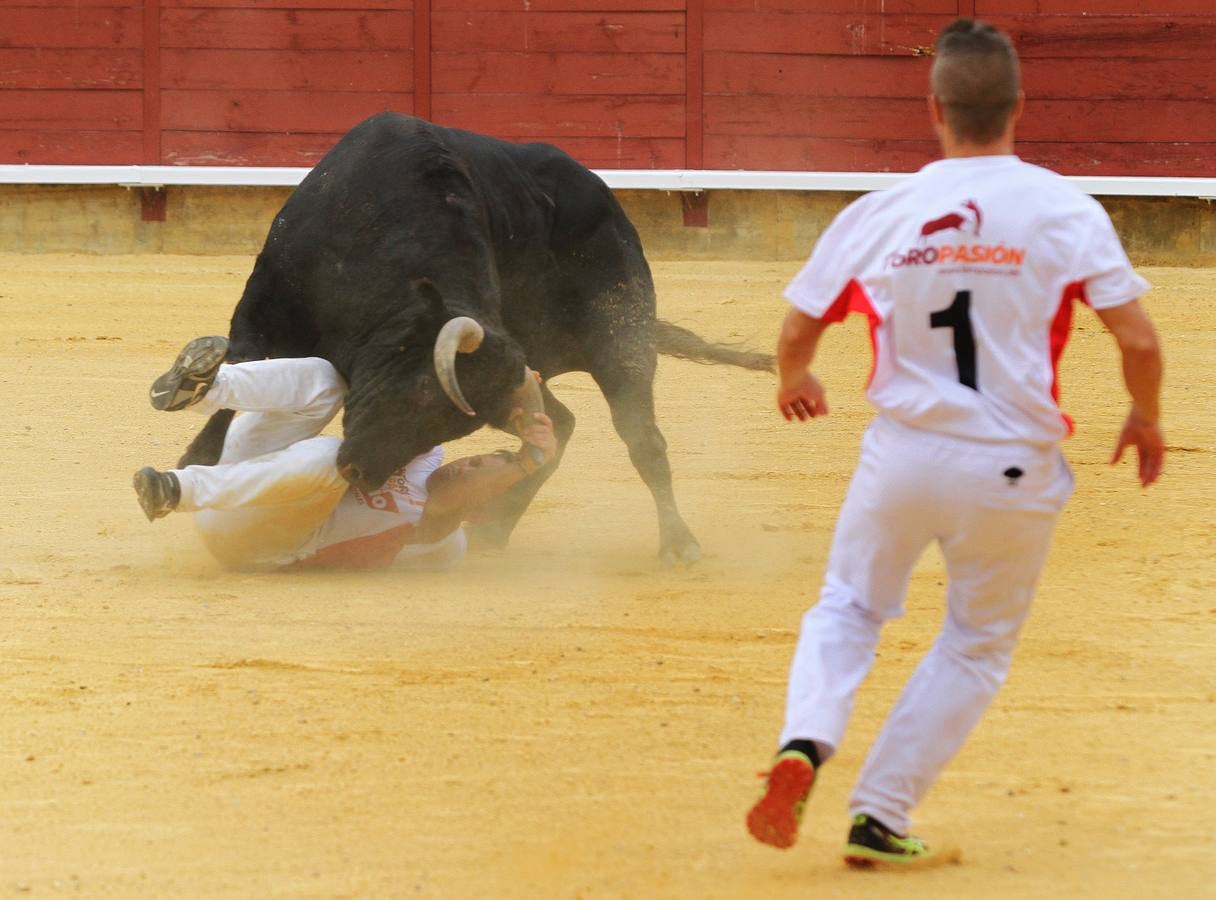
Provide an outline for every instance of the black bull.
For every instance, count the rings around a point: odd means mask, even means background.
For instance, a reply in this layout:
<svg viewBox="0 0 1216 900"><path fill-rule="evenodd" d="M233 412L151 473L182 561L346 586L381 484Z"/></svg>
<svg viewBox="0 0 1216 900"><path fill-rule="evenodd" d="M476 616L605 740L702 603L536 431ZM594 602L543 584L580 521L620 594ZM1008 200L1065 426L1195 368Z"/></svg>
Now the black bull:
<svg viewBox="0 0 1216 900"><path fill-rule="evenodd" d="M229 361L317 355L330 361L349 383L338 462L350 482L372 490L413 456L489 424L504 428L526 363L546 379L570 371L587 371L601 388L634 465L654 496L660 528L660 555L665 561L697 559L700 547L677 510L664 440L655 422L652 385L657 352L763 370L772 369L772 357L707 343L689 331L656 319L653 282L637 233L602 179L549 144L517 145L387 112L364 121L343 137L298 186L276 217L231 321ZM540 486L556 467L556 461L518 484L473 525L473 541L501 547ZM476 321L484 335L476 350L448 356L457 384L443 384L432 352L443 325L463 316ZM184 454L181 464L212 464L217 460L232 412L216 413ZM554 422L560 454L574 429L574 416L544 387L544 406Z"/></svg>

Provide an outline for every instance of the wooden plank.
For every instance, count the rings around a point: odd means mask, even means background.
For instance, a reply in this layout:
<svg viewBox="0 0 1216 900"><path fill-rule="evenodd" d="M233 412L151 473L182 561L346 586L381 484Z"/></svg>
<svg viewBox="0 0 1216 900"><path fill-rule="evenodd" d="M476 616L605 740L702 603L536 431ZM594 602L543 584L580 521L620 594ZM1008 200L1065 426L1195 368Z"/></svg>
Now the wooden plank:
<svg viewBox="0 0 1216 900"><path fill-rule="evenodd" d="M1216 143L1164 142L1126 142L1114 143L1092 142L1018 142L1017 152L1029 162L1045 166L1063 174L1078 175L1197 177L1216 177Z"/></svg>
<svg viewBox="0 0 1216 900"><path fill-rule="evenodd" d="M432 113L433 79L432 18L433 0L418 0L413 19L413 111L416 116L430 120Z"/></svg>
<svg viewBox="0 0 1216 900"><path fill-rule="evenodd" d="M843 55L924 55L929 52L941 30L955 18L954 14L890 16L874 14L715 12L706 13L705 34L706 51L720 51Z"/></svg>
<svg viewBox="0 0 1216 900"><path fill-rule="evenodd" d="M142 10L138 7L117 8L113 7L56 7L34 8L7 6L0 9L0 41L5 47L58 48L135 48L140 46L142 30Z"/></svg>
<svg viewBox="0 0 1216 900"><path fill-rule="evenodd" d="M412 91L412 54L399 51L303 51L281 50L166 50L162 51L163 88L189 89L340 90L381 91Z"/></svg>
<svg viewBox="0 0 1216 900"><path fill-rule="evenodd" d="M1090 16L1103 15L1154 15L1168 17L1197 16L1210 16L1214 13L1212 0L976 0L976 15L982 17L1015 14Z"/></svg>
<svg viewBox="0 0 1216 900"><path fill-rule="evenodd" d="M712 169L728 169L903 172L914 171L937 157L940 153L936 141L831 139L762 135L727 135L707 134L705 167Z"/></svg>
<svg viewBox="0 0 1216 900"><path fill-rule="evenodd" d="M543 136L520 136L510 139L521 143L534 141L550 144L558 147L585 165L594 168L604 168L679 169L684 163L684 140L679 138L590 137Z"/></svg>
<svg viewBox="0 0 1216 900"><path fill-rule="evenodd" d="M1023 61L1022 68L1024 91L1032 99L1137 99L1147 101L1170 99L1191 100L1216 100L1216 65L1209 59L1171 60L1143 59L1129 65L1123 58L1102 58L1079 60L1074 63L1053 59L1030 58Z"/></svg>
<svg viewBox="0 0 1216 900"><path fill-rule="evenodd" d="M341 137L341 133L320 133L294 134L223 131L182 131L166 130L162 137L164 159L167 164L180 165L312 166L324 156Z"/></svg>
<svg viewBox="0 0 1216 900"><path fill-rule="evenodd" d="M0 123L6 128L27 131L60 130L138 130L142 124L142 92L95 90L82 91L64 90L0 90Z"/></svg>
<svg viewBox="0 0 1216 900"><path fill-rule="evenodd" d="M435 0L434 9L452 12L487 11L544 12L591 12L595 13L628 12L684 11L686 0Z"/></svg>
<svg viewBox="0 0 1216 900"><path fill-rule="evenodd" d="M847 139L892 139L933 140L933 135L923 99L886 98L842 99L795 96L706 96L706 134L743 135L747 134Z"/></svg>
<svg viewBox="0 0 1216 900"><path fill-rule="evenodd" d="M526 13L492 11L456 12L435 10L432 15L432 39L434 49L451 52L512 51L545 52L684 52L684 15L677 13Z"/></svg>
<svg viewBox="0 0 1216 900"><path fill-rule="evenodd" d="M924 97L928 91L929 58L900 57L857 57L719 52L706 55L706 92L716 94L758 94L830 97ZM1092 59L1071 63L1053 59L1030 58L1023 62L1023 85L1028 96L1035 99L1216 99L1216 66L1206 60L1141 60L1131 66L1121 59Z"/></svg>
<svg viewBox="0 0 1216 900"><path fill-rule="evenodd" d="M808 139L757 135L724 136L709 135L706 144L708 168L777 170L912 172L941 155L935 142L888 140L881 141ZM1024 160L1070 175L1156 175L1178 177L1216 177L1216 143L1134 143L1018 142L1017 152Z"/></svg>
<svg viewBox="0 0 1216 900"><path fill-rule="evenodd" d="M926 58L883 56L838 56L719 52L705 54L706 94L758 94L831 97L923 97L927 95L930 60Z"/></svg>
<svg viewBox="0 0 1216 900"><path fill-rule="evenodd" d="M146 164L155 165L160 163L161 112L160 21L161 8L159 0L145 0L143 7L143 70L145 74L143 89L143 125L144 135L142 161Z"/></svg>
<svg viewBox="0 0 1216 900"><path fill-rule="evenodd" d="M708 11L775 13L796 12L903 15L908 14L928 14L957 15L959 0L809 0L728 0L704 0Z"/></svg>
<svg viewBox="0 0 1216 900"><path fill-rule="evenodd" d="M39 16L47 8L56 8L78 10L82 8L102 7L109 8L141 8L143 0L13 0L5 5L17 9L36 9Z"/></svg>
<svg viewBox="0 0 1216 900"><path fill-rule="evenodd" d="M654 97L638 96L616 97L568 97L470 94L444 94L433 97L433 119L439 123L511 139L521 136L547 134L558 138L579 137L684 137L684 105L682 97Z"/></svg>
<svg viewBox="0 0 1216 900"><path fill-rule="evenodd" d="M196 8L287 9L325 9L349 12L357 12L367 10L402 10L409 11L413 9L413 0L164 0L162 5L167 8L173 7Z"/></svg>
<svg viewBox="0 0 1216 900"><path fill-rule="evenodd" d="M407 50L412 46L411 13L402 11L373 11L343 12L324 10L224 9L166 9L162 16L162 43L164 47L186 48L244 49Z"/></svg>
<svg viewBox="0 0 1216 900"><path fill-rule="evenodd" d="M721 135L761 134L846 139L929 139L932 134L922 99L866 98L861 100L755 95L706 97L706 132ZM1138 100L1030 100L1018 128L1019 137L1028 141L1128 142L1177 141L1216 142L1216 117L1210 116L1210 104L1205 101L1162 101L1148 104Z"/></svg>
<svg viewBox="0 0 1216 900"><path fill-rule="evenodd" d="M923 55L929 52L939 32L954 17L922 15L895 16L826 14L713 12L706 16L706 51L722 51L846 55ZM1208 17L1195 17L1183 26L1169 16L1015 16L991 17L992 23L1009 31L1022 57L1089 58L1210 59L1216 42L1216 13Z"/></svg>
<svg viewBox="0 0 1216 900"><path fill-rule="evenodd" d="M1211 104L1206 101L1167 100L1148 103L1138 100L1105 100L1096 102L1072 100L1030 100L1018 128L1018 136L1027 141L1128 142L1148 144L1152 142L1216 142L1216 116L1211 115Z"/></svg>
<svg viewBox="0 0 1216 900"><path fill-rule="evenodd" d="M412 97L409 93L311 91L302 97L288 92L270 91L193 91L165 90L162 96L162 119L164 129L181 130L267 132L309 132L342 133L372 114L387 110L407 110L412 108Z"/></svg>
<svg viewBox="0 0 1216 900"><path fill-rule="evenodd" d="M464 53L436 52L432 56L435 91L449 93L517 93L540 94L685 94L683 55L646 53L628 54L513 53Z"/></svg>
<svg viewBox="0 0 1216 900"><path fill-rule="evenodd" d="M342 134L281 134L244 132L166 131L163 136L165 159L169 164L202 165L313 166L340 138ZM683 139L552 137L554 136L522 136L518 142L538 141L558 146L586 165L598 168L679 168L683 158Z"/></svg>
<svg viewBox="0 0 1216 900"><path fill-rule="evenodd" d="M688 9L686 15L686 83L685 106L685 169L699 169L703 167L704 151L704 23L705 15L704 0L688 0Z"/></svg>
<svg viewBox="0 0 1216 900"><path fill-rule="evenodd" d="M137 88L141 85L142 63L142 51L134 49L37 49L0 47L0 88L50 89Z"/></svg>
<svg viewBox="0 0 1216 900"><path fill-rule="evenodd" d="M131 164L139 160L142 147L142 131L88 130L33 130L8 128L0 131L0 163L59 165L120 165Z"/></svg>
<svg viewBox="0 0 1216 900"><path fill-rule="evenodd" d="M1031 16L990 17L990 21L1010 34L1022 58L1091 59L1188 59L1211 60L1216 42L1216 9L1212 14L1187 20L1183 23L1168 16Z"/></svg>

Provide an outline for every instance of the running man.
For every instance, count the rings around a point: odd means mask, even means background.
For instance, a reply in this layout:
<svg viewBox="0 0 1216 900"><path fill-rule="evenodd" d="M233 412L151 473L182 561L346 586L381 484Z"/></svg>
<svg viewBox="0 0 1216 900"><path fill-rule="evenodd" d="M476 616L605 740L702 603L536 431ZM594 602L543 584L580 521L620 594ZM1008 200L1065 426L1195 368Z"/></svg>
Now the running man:
<svg viewBox="0 0 1216 900"><path fill-rule="evenodd" d="M342 406L347 386L330 363L320 358L284 358L223 365L228 343L224 337L203 337L187 343L171 369L155 381L149 394L154 408L170 412L188 408L209 415L222 408L240 411L228 432L219 464L164 471L145 466L134 475L134 488L149 522L175 511L192 511L205 544L218 560L234 567L362 567L387 565L397 559L446 568L462 558L467 547L461 524L479 509L555 457L556 444L550 419L540 412L524 430L521 453L506 451L466 458L442 466L443 448L437 446L396 471L378 491L368 493L348 485L335 464L340 438L320 434ZM540 454L522 452L534 447Z"/></svg>
<svg viewBox="0 0 1216 900"><path fill-rule="evenodd" d="M1016 54L1007 36L987 24L959 19L937 41L928 104L944 156L892 190L865 195L842 212L820 238L809 261L784 292L792 305L780 333L778 407L787 420L806 421L829 413L824 387L809 371L823 330L853 310L868 316L876 356L866 396L878 411L863 437L859 461L839 516L819 602L805 614L792 666L780 750L746 825L757 840L783 849L795 843L800 815L819 768L840 746L857 689L869 670L883 622L901 615L910 571L928 544L938 542L948 572L947 613L941 633L906 685L869 754L850 799L851 825L844 854L850 865L915 864L935 861L932 849L909 833L911 812L964 742L1005 679L1060 510L1073 490L1073 478L1058 446L1072 428L1057 406L1057 363L1069 331L1074 300L1090 306L1117 341L1131 405L1110 462L1135 447L1143 487L1158 480L1165 448L1157 419L1162 362L1153 326L1137 300L1149 285L1134 272L1102 206L1060 177L1014 156L1014 126L1023 105Z"/></svg>

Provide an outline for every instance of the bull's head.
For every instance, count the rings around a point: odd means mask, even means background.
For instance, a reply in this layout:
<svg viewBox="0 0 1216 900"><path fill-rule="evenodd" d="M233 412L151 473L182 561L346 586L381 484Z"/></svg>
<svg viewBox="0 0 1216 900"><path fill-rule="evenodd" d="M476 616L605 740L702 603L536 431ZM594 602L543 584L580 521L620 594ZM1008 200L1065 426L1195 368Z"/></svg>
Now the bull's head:
<svg viewBox="0 0 1216 900"><path fill-rule="evenodd" d="M414 286L427 301L424 311L412 305L407 318L387 320L360 348L351 369L344 418L344 440L338 454L338 465L344 477L355 486L368 490L378 489L398 467L437 444L468 434L486 423L508 429L511 409L530 397L535 387L521 394L526 368L522 349L498 324L450 314L432 283L424 280Z"/></svg>

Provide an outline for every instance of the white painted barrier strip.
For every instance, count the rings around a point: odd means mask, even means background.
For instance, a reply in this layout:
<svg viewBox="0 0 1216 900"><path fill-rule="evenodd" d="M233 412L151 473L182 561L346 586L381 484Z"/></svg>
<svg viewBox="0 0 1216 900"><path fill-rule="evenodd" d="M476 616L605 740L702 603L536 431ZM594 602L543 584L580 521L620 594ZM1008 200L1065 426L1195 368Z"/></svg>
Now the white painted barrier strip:
<svg viewBox="0 0 1216 900"><path fill-rule="evenodd" d="M108 184L132 187L193 186L296 186L310 170L296 167L102 166L8 165L0 165L0 184ZM905 173L697 170L650 170L612 169L596 171L611 188L673 191L744 190L823 191L860 192L888 189L909 176ZM1171 196L1216 199L1216 178L1184 178L1137 176L1119 177L1071 176L1067 179L1089 194L1101 196Z"/></svg>

